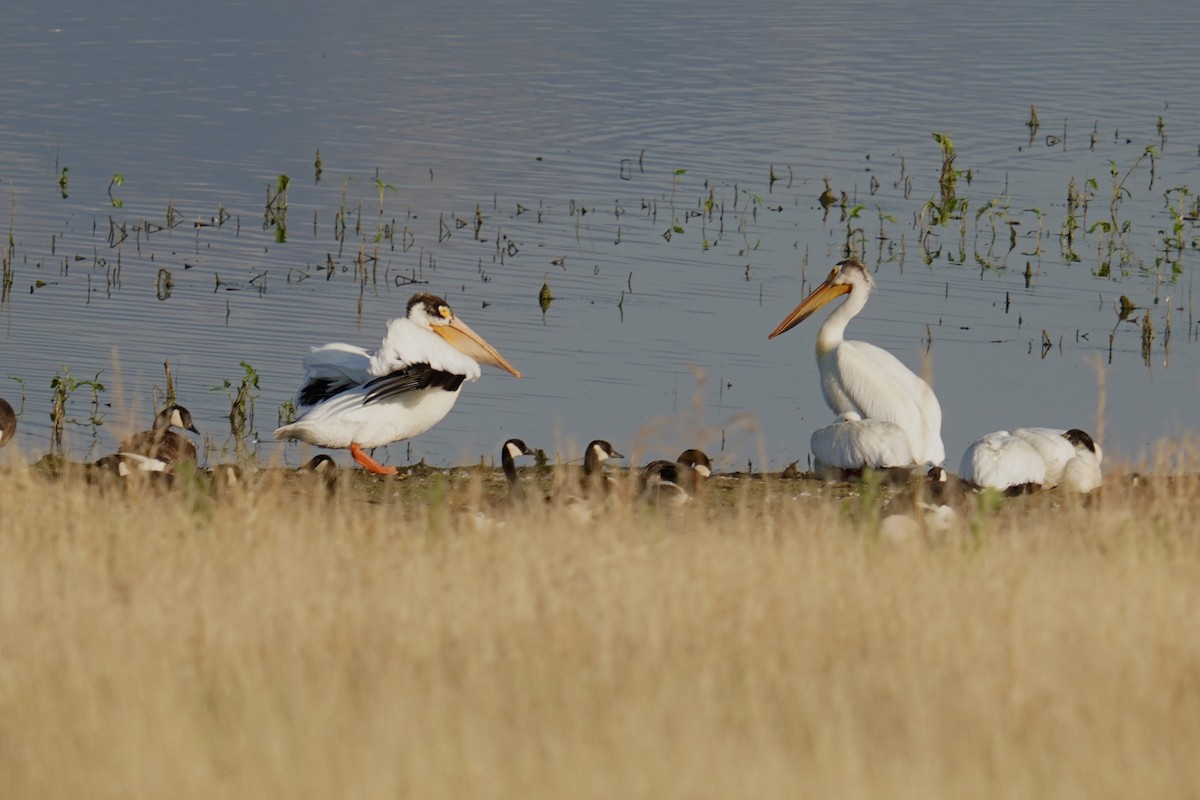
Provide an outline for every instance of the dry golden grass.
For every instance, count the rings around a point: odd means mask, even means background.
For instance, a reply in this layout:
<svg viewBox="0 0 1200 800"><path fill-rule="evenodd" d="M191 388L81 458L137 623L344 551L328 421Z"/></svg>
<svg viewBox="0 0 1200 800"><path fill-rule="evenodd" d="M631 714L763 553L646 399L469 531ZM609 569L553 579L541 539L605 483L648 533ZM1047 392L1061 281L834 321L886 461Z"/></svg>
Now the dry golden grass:
<svg viewBox="0 0 1200 800"><path fill-rule="evenodd" d="M707 506L670 513L616 508L587 526L560 508L536 509L483 532L455 504L480 492L456 485L410 494L408 502L271 482L215 502L193 492L129 493L17 470L3 474L0 509L0 798L258 797L315 798L1012 797L1066 798L1190 797L1200 785L1200 486L1190 481L1112 484L1089 504L1048 494L969 518L962 531L894 545L876 535L875 507L853 496L841 500L799 481L717 483Z"/></svg>

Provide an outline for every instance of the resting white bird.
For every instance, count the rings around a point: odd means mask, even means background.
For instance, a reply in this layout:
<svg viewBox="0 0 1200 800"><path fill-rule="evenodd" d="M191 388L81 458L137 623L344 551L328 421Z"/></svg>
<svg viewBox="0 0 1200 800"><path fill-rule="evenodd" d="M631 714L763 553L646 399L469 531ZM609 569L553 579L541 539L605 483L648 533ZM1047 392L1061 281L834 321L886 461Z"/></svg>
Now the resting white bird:
<svg viewBox="0 0 1200 800"><path fill-rule="evenodd" d="M1075 457L1075 446L1063 436L1066 430L1041 427L1024 427L1012 430L1012 435L1026 441L1036 449L1045 462L1045 487L1050 488L1058 485L1063 469L1068 461Z"/></svg>
<svg viewBox="0 0 1200 800"><path fill-rule="evenodd" d="M768 338L773 338L792 328L828 302L841 295L849 296L824 322L817 336L816 351L823 392L828 405L838 414L854 412L864 420L882 420L896 424L905 432L914 462L937 464L944 460L945 453L940 434L941 408L930 386L888 352L868 342L843 340L846 326L865 306L874 283L864 265L856 259L847 259L837 264L826 279L787 316Z"/></svg>
<svg viewBox="0 0 1200 800"><path fill-rule="evenodd" d="M304 358L305 378L297 397L297 407L304 410L298 419L273 431L276 439L297 439L326 448L348 448L355 461L376 474L396 474L397 468L382 466L364 451L422 434L442 419L453 406L465 381L476 381L481 375L480 363L504 369L519 379L521 375L491 346L454 315L444 299L422 291L409 300L406 317L390 320L385 338L374 352L350 344L334 343L315 348Z"/></svg>
<svg viewBox="0 0 1200 800"><path fill-rule="evenodd" d="M1051 488L1065 483L1063 476L1069 464L1072 485L1068 487L1075 491L1089 492L1100 484L1100 463L1102 459L1102 451L1093 441L1090 435L1077 428L1068 430L1038 427L1014 429L1012 434L1029 442L1041 455L1046 465L1045 488Z"/></svg>
<svg viewBox="0 0 1200 800"><path fill-rule="evenodd" d="M1102 475L1100 465L1102 458L1102 451L1099 445L1095 444L1090 435L1079 429L1069 429L1062 436L1073 444L1075 451L1075 457L1067 461L1063 469L1060 481L1062 487L1076 492L1089 493L1102 485Z"/></svg>
<svg viewBox="0 0 1200 800"><path fill-rule="evenodd" d="M862 419L858 413L852 411L841 414L837 422L818 429L811 436L810 445L815 461L814 466L818 472L824 467L846 470L879 469L910 467L914 462L908 439L903 429L893 422L875 419Z"/></svg>
<svg viewBox="0 0 1200 800"><path fill-rule="evenodd" d="M960 479L979 488L989 488L1014 494L1041 487L1046 481L1046 464L1036 448L1026 440L1013 435L1006 431L997 431L985 435L970 444L964 453L959 469Z"/></svg>

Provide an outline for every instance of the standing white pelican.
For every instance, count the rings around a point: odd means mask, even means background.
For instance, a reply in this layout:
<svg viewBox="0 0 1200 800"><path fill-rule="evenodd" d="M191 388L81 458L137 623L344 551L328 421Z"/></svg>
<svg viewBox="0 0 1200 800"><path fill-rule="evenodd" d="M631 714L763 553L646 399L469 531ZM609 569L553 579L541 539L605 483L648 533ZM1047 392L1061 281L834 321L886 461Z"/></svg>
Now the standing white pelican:
<svg viewBox="0 0 1200 800"><path fill-rule="evenodd" d="M828 405L838 414L853 412L865 420L882 420L895 423L905 432L914 462L938 464L945 459L945 453L940 434L941 408L930 386L906 367L893 354L866 342L844 340L846 325L865 307L874 283L864 265L855 258L837 263L824 282L799 304L768 337L773 338L790 329L836 297L844 294L849 296L823 323L817 337L816 351L823 392Z"/></svg>
<svg viewBox="0 0 1200 800"><path fill-rule="evenodd" d="M959 471L962 480L979 488L989 488L1014 494L1039 488L1046 482L1046 463L1036 448L1026 440L1013 435L1006 431L997 431L988 434L970 444L963 455Z"/></svg>
<svg viewBox="0 0 1200 800"><path fill-rule="evenodd" d="M444 299L422 291L409 300L406 317L391 320L381 345L374 353L350 344L334 343L315 348L304 357L305 378L297 397L297 407L305 410L297 420L273 431L276 439L297 439L326 448L348 448L357 463L376 474L396 474L397 468L380 465L363 451L416 436L436 425L453 407L464 381L476 381L481 375L480 363L504 369L519 379L521 375L490 345L456 317Z"/></svg>
<svg viewBox="0 0 1200 800"><path fill-rule="evenodd" d="M914 462L908 438L903 429L895 423L879 419L863 419L857 412L849 411L840 415L838 421L813 432L810 443L814 459L814 468L819 474L825 468L840 470L882 469L911 467Z"/></svg>

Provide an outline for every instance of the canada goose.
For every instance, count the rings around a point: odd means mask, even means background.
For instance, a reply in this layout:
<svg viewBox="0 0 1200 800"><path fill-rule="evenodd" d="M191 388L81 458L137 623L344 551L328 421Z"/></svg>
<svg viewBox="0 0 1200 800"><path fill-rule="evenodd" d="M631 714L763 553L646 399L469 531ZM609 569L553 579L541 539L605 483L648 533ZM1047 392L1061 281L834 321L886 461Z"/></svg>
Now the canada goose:
<svg viewBox="0 0 1200 800"><path fill-rule="evenodd" d="M4 399L0 397L0 447L6 445L13 437L16 431L17 421L15 413L11 405Z"/></svg>
<svg viewBox="0 0 1200 800"><path fill-rule="evenodd" d="M165 462L168 471L173 471L178 463L186 461L197 463L197 448L191 440L171 429L179 428L199 433L194 424L190 412L180 405L170 405L160 411L155 417L152 429L136 433L127 438L119 444L118 454L130 453Z"/></svg>
<svg viewBox="0 0 1200 800"><path fill-rule="evenodd" d="M639 495L649 502L659 504L682 505L698 494L702 488L704 481L711 475L711 463L706 454L695 448L683 451L674 462L663 460L652 461L643 468L638 479Z"/></svg>

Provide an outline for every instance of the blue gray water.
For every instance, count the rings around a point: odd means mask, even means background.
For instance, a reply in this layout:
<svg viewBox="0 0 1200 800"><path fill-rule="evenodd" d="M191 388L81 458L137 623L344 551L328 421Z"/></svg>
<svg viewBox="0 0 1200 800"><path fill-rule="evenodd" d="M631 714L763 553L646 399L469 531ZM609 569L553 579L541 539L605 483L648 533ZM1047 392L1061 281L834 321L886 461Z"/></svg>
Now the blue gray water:
<svg viewBox="0 0 1200 800"><path fill-rule="evenodd" d="M259 458L297 463L305 451L269 441L308 346L338 340L374 346L416 287L439 292L527 376L488 371L438 427L411 443L390 445L382 461L450 464L489 459L511 434L568 459L596 436L644 459L700 444L726 469L804 463L810 432L833 418L821 397L813 350L820 315L770 343L765 337L853 241L877 276L878 291L849 334L887 347L919 371L926 353L943 412L949 466L973 437L1019 424L1099 429L1109 459L1147 457L1162 438L1197 431L1200 360L1192 290L1197 261L1195 208L1200 182L1200 106L1192 42L1164 31L1195 29L1200 9L1170 3L1013 3L966 9L959 4L797 3L486 3L196 4L176 10L142 0L97 4L68 0L10 9L0 33L0 187L12 285L0 308L0 393L22 408L19 450L30 459L48 450L52 379L59 373L102 382L100 425L68 424L67 445L75 458L94 458L152 415L169 360L179 399L194 412L210 462L232 459L227 381L238 384L248 362L259 375L252 433L241 443ZM932 132L951 135L966 211L945 225L920 225L923 205L937 198L941 153ZM1067 253L1068 184L1092 195ZM264 212L279 175L290 177L284 232ZM1097 222L1108 220L1117 171L1120 248ZM85 424L91 396L85 385L72 394L68 415ZM825 179L847 206L819 206ZM1123 323L1113 308L1122 295L1139 308ZM1148 312L1156 335L1143 353L1141 321ZM543 313L537 299L544 282L556 298ZM1030 105L1042 124L1031 136Z"/></svg>

